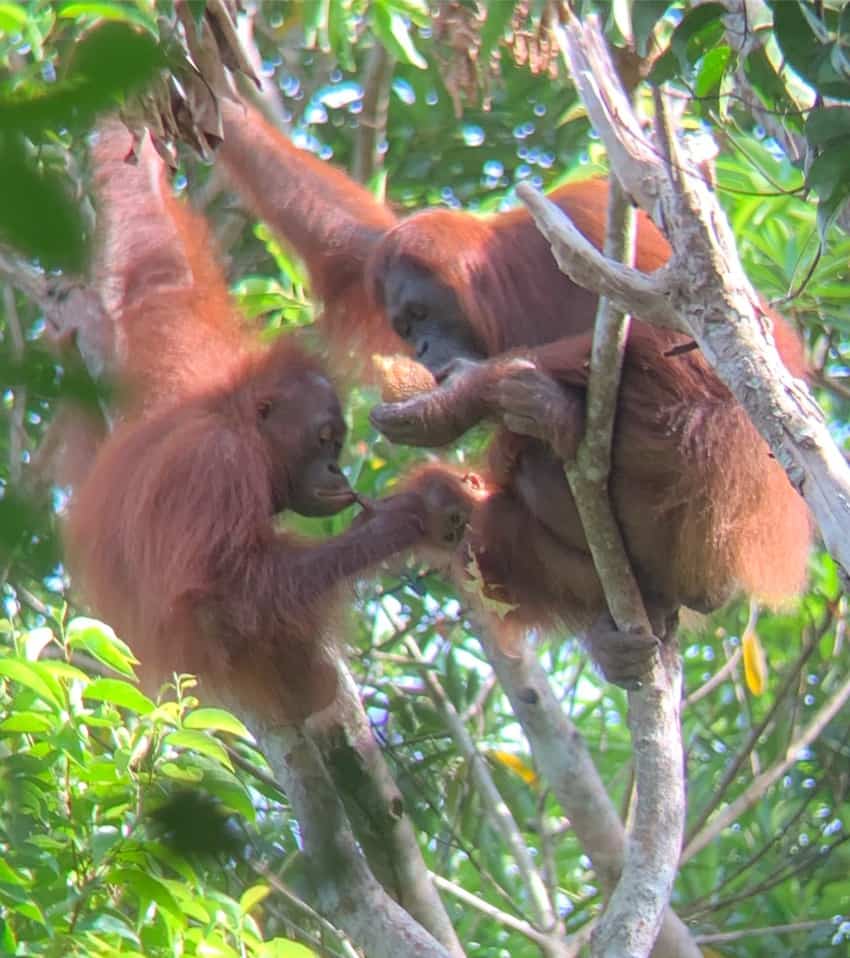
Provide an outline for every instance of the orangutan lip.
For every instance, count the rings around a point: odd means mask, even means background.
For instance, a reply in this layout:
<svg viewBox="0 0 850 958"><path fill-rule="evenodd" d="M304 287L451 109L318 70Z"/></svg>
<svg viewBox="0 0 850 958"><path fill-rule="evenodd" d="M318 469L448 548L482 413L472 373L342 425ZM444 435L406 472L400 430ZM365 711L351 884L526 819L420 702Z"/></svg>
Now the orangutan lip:
<svg viewBox="0 0 850 958"><path fill-rule="evenodd" d="M316 491L316 498L328 501L341 501L349 504L356 502L356 495L352 490L338 492Z"/></svg>

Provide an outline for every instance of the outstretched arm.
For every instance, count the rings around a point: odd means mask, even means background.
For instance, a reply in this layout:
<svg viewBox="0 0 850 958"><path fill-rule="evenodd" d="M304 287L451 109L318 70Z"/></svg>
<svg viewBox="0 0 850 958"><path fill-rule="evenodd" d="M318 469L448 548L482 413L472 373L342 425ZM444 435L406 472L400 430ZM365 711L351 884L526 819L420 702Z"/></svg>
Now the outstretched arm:
<svg viewBox="0 0 850 958"><path fill-rule="evenodd" d="M268 223L306 261L316 293L327 302L339 296L351 282L361 281L367 256L381 236L395 225L396 219L390 210L342 171L295 147L288 138L274 128L253 108L229 101L221 101L224 136L218 155L234 185L256 214Z"/></svg>
<svg viewBox="0 0 850 958"><path fill-rule="evenodd" d="M456 474L442 467L429 467L415 475L403 492L367 505L364 513L347 531L332 539L300 547L284 536L277 540L274 559L280 566L279 573L267 580L273 583L288 582L290 587L284 591L284 601L299 603L312 600L346 580L364 572L404 550L422 546L451 550L461 541L474 505L485 493L478 476Z"/></svg>

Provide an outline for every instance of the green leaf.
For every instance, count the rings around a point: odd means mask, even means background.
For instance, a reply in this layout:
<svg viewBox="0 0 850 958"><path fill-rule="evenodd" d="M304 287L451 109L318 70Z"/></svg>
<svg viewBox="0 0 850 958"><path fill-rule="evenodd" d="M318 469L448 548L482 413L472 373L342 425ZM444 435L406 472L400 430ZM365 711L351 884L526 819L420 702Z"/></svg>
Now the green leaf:
<svg viewBox="0 0 850 958"><path fill-rule="evenodd" d="M297 942L282 938L275 938L262 944L257 952L258 958L316 958L316 952Z"/></svg>
<svg viewBox="0 0 850 958"><path fill-rule="evenodd" d="M731 57L731 48L725 45L721 45L707 53L703 58L695 82L695 92L698 97L706 97L718 90L726 67Z"/></svg>
<svg viewBox="0 0 850 958"><path fill-rule="evenodd" d="M773 64L764 47L759 45L745 58L744 67L746 76L764 104L773 110L785 108L787 111L783 117L783 122L796 132L801 132L802 124L799 117L793 110L791 101L785 83Z"/></svg>
<svg viewBox="0 0 850 958"><path fill-rule="evenodd" d="M263 901L270 893L271 889L266 885L262 884L258 884L246 889L240 897L239 902L240 908L243 913L248 913L257 905Z"/></svg>
<svg viewBox="0 0 850 958"><path fill-rule="evenodd" d="M490 3L486 8L486 19L481 29L479 57L481 63L485 65L489 62L490 54L502 39L512 18L514 10L514 3L508 2L504 3Z"/></svg>
<svg viewBox="0 0 850 958"><path fill-rule="evenodd" d="M823 24L812 14L797 2L783 1L772 3L775 37L786 60L800 76L821 93L846 97L847 83L836 71L831 62L831 43Z"/></svg>
<svg viewBox="0 0 850 958"><path fill-rule="evenodd" d="M13 34L21 31L22 27L26 24L28 18L25 8L20 4L8 2L2 2L0 5L0 34L7 33Z"/></svg>
<svg viewBox="0 0 850 958"><path fill-rule="evenodd" d="M688 12L676 28L671 39L671 49L678 59L683 69L687 69L709 49L723 34L723 17L727 12L723 3L711 2L695 7Z"/></svg>
<svg viewBox="0 0 850 958"><path fill-rule="evenodd" d="M115 935L136 945L140 944L138 936L133 929L128 919L116 914L99 913L83 918L79 924L80 930ZM141 954L121 948L120 951L116 950L111 954L120 954L122 958L128 958L133 955Z"/></svg>
<svg viewBox="0 0 850 958"><path fill-rule="evenodd" d="M50 927L41 909L37 903L31 900L16 904L12 910L16 913L29 920L37 923L46 928Z"/></svg>
<svg viewBox="0 0 850 958"><path fill-rule="evenodd" d="M195 729L202 730L209 729L227 732L240 738L252 741L253 737L245 725L237 718L230 713L222 709L212 708L199 708L187 714L183 724L186 729Z"/></svg>
<svg viewBox="0 0 850 958"><path fill-rule="evenodd" d="M235 775L220 767L205 770L202 782L203 789L210 795L218 799L223 806L237 813L246 821L251 822L256 819L256 811L247 788Z"/></svg>
<svg viewBox="0 0 850 958"><path fill-rule="evenodd" d="M659 19L663 16L670 4L667 0L643 0L632 5L632 27L637 51L640 56L645 56L647 52L649 39Z"/></svg>
<svg viewBox="0 0 850 958"><path fill-rule="evenodd" d="M133 665L138 663L130 648L116 636L111 627L97 620L81 616L74 619L69 623L66 634L66 641L70 649L84 651L105 665L128 677L134 677Z"/></svg>
<svg viewBox="0 0 850 958"><path fill-rule="evenodd" d="M84 129L90 125L95 115L120 103L123 98L142 87L165 65L164 55L153 35L122 22L102 21L86 32L76 45L64 79L32 89L23 87L11 94L0 98L0 130L25 132L29 135L42 135L44 131L64 127L71 129Z"/></svg>
<svg viewBox="0 0 850 958"><path fill-rule="evenodd" d="M828 199L842 190L846 184L850 184L850 139L850 135L831 140L829 145L815 160L810 167L807 178L807 186L816 191L821 200Z"/></svg>
<svg viewBox="0 0 850 958"><path fill-rule="evenodd" d="M222 765L232 770L232 763L223 746L213 738L201 732L181 730L169 734L164 738L165 743L180 749L190 749L208 757Z"/></svg>
<svg viewBox="0 0 850 958"><path fill-rule="evenodd" d="M106 702L127 709L140 715L149 715L155 708L155 704L136 687L122 680L105 678L100 678L92 681L83 691L83 698L92 700Z"/></svg>
<svg viewBox="0 0 850 958"><path fill-rule="evenodd" d="M146 15L144 11L134 4L126 3L100 2L68 2L61 5L57 13L58 17L65 19L79 19L87 16L101 20L122 21L128 23L134 23L156 34L156 20Z"/></svg>
<svg viewBox="0 0 850 958"><path fill-rule="evenodd" d="M174 918L179 919L182 925L184 919L181 909L169 889L162 882L138 868L117 868L110 872L109 881L132 892L142 901L152 901Z"/></svg>
<svg viewBox="0 0 850 958"><path fill-rule="evenodd" d="M27 710L22 710L14 713L3 719L0 723L0 731L10 733L28 734L33 733L46 733L56 728L56 719L55 715Z"/></svg>
<svg viewBox="0 0 850 958"><path fill-rule="evenodd" d="M27 880L16 872L7 862L4 857L0 857L0 883L22 886L28 884Z"/></svg>
<svg viewBox="0 0 850 958"><path fill-rule="evenodd" d="M159 768L161 774L165 777L175 782L179 782L183 784L198 784L204 780L204 773L202 769L194 767L190 767L174 762L169 761L161 764Z"/></svg>
<svg viewBox="0 0 850 958"><path fill-rule="evenodd" d="M815 146L823 145L833 140L850 136L850 108L841 106L813 109L807 118L805 130L808 141Z"/></svg>
<svg viewBox="0 0 850 958"><path fill-rule="evenodd" d="M45 267L63 269L78 272L82 271L87 260L87 248L84 225L77 204L71 200L59 175L40 168L25 148L23 140L16 136L3 136L0 131L0 182L4 185L0 204L0 235L27 256L37 257ZM0 102L0 128L4 127L3 106Z"/></svg>
<svg viewBox="0 0 850 958"><path fill-rule="evenodd" d="M373 29L381 41L396 58L423 70L427 69L427 62L418 51L414 44L407 24L403 16L395 10L388 8L383 2L375 2L370 9Z"/></svg>
<svg viewBox="0 0 850 958"><path fill-rule="evenodd" d="M0 917L0 952L7 955L11 955L18 954L17 943L11 927L6 920ZM0 27L2 27L2 20L0 20Z"/></svg>
<svg viewBox="0 0 850 958"><path fill-rule="evenodd" d="M67 706L67 697L63 688L39 663L33 663L13 658L0 658L0 676L4 676L29 689L40 699L59 711Z"/></svg>

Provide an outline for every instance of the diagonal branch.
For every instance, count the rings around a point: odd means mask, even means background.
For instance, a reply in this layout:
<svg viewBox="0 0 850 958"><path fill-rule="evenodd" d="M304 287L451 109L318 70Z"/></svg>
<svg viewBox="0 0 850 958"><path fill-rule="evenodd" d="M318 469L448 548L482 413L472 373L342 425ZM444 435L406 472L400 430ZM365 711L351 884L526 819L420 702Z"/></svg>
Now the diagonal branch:
<svg viewBox="0 0 850 958"><path fill-rule="evenodd" d="M464 952L424 862L410 818L405 812L403 799L374 736L351 673L342 661L337 666L339 677L338 695L334 706L311 718L308 724L311 737L316 741L339 794L344 802L350 823L375 875L399 903L446 948L453 958L463 958Z"/></svg>
<svg viewBox="0 0 850 958"><path fill-rule="evenodd" d="M500 834L516 864L534 910L534 923L541 932L547 933L548 943L545 954L551 958L566 958L566 949L559 940L563 930L545 885L534 862L518 825L502 798L476 745L438 679L431 669L423 667L421 671L427 691L438 708L460 752L465 759L487 815ZM405 645L412 656L420 663L423 658L421 651L413 638L407 637Z"/></svg>
<svg viewBox="0 0 850 958"><path fill-rule="evenodd" d="M850 679L846 679L832 697L825 703L795 740L789 744L784 758L757 776L740 796L724 808L704 829L694 836L682 853L682 861L686 862L710 844L717 836L763 797L766 791L777 781L798 761L800 751L811 745L850 699Z"/></svg>
<svg viewBox="0 0 850 958"><path fill-rule="evenodd" d="M480 641L531 747L536 764L571 823L580 844L591 860L600 884L606 896L611 894L620 876L625 848L625 830L580 734L565 714L533 649L526 643L519 643L514 653L507 655L480 624L476 623ZM699 958L700 954L686 925L668 908L664 914L660 932L652 953L653 958Z"/></svg>
<svg viewBox="0 0 850 958"><path fill-rule="evenodd" d="M370 870L352 833L342 805L316 745L300 726L289 725L272 727L259 716L250 716L242 709L239 716L251 730L289 801L299 825L302 846L314 884L319 911L333 920L371 958L449 958L449 953L384 891Z"/></svg>

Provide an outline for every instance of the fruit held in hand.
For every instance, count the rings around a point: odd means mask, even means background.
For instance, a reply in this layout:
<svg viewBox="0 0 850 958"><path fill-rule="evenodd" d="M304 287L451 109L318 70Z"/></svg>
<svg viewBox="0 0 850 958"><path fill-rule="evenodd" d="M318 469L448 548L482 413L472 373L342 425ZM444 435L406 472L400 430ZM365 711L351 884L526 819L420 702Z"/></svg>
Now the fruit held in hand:
<svg viewBox="0 0 850 958"><path fill-rule="evenodd" d="M371 358L380 385L383 402L400 402L436 388L438 384L432 373L425 367L411 358L401 355L390 356L373 354Z"/></svg>

